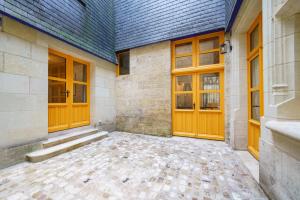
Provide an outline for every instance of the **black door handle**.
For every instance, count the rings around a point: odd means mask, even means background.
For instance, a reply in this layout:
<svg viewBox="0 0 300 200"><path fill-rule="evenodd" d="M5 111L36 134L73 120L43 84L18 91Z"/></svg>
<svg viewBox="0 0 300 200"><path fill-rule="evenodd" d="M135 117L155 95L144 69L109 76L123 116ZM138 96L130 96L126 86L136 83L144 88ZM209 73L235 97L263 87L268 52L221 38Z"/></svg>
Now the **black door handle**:
<svg viewBox="0 0 300 200"><path fill-rule="evenodd" d="M66 92L62 92L65 93L68 98L69 96L70 91L68 90L64 91Z"/></svg>
<svg viewBox="0 0 300 200"><path fill-rule="evenodd" d="M193 103L193 108L195 111L195 103Z"/></svg>

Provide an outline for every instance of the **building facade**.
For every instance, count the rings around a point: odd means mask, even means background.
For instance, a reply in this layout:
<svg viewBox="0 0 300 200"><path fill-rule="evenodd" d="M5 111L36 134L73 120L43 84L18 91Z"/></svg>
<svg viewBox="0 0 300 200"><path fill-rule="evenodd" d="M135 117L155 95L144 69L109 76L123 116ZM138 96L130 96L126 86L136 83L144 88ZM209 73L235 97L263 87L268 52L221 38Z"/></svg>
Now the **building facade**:
<svg viewBox="0 0 300 200"><path fill-rule="evenodd" d="M271 199L294 200L300 196L300 113L299 81L300 57L300 8L298 0L276 0L272 1L258 0L148 1L87 1L81 0L45 1L33 4L29 1L5 1L0 1L1 22L0 43L0 169L24 160L25 154L41 147L42 140L72 128L96 127L103 130L115 130L168 137L182 136L226 141L233 149L249 151L259 162L259 183Z"/></svg>

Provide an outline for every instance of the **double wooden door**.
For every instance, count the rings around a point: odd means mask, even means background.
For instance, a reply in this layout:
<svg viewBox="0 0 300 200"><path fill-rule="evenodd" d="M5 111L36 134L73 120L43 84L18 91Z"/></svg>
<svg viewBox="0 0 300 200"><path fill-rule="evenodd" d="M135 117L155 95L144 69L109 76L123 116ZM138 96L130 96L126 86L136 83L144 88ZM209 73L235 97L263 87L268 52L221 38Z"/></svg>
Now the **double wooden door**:
<svg viewBox="0 0 300 200"><path fill-rule="evenodd" d="M90 123L90 104L89 91L90 93L89 85L90 81L89 72L90 68L89 63L61 53L53 50L49 50L48 67L48 131L52 132L87 125Z"/></svg>
<svg viewBox="0 0 300 200"><path fill-rule="evenodd" d="M200 72L173 75L173 101L172 105L173 123L173 135L210 139L219 140L224 140L224 91L223 70L219 71Z"/></svg>

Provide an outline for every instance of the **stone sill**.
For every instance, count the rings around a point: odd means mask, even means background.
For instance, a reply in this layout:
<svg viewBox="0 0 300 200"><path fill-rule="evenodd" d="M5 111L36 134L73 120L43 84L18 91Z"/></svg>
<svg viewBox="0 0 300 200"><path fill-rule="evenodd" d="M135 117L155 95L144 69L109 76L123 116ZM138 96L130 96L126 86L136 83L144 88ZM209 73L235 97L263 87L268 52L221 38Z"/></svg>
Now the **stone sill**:
<svg viewBox="0 0 300 200"><path fill-rule="evenodd" d="M269 129L278 133L286 136L289 137L298 141L300 141L300 121L280 121L272 120L267 122L266 123L266 127Z"/></svg>

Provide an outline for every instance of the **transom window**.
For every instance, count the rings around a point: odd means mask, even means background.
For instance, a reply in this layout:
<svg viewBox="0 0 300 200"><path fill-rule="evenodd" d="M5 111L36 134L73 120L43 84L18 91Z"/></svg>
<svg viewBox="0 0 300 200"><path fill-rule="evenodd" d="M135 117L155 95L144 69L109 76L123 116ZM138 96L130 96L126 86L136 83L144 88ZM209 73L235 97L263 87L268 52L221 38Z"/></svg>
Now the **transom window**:
<svg viewBox="0 0 300 200"><path fill-rule="evenodd" d="M211 38L200 40L199 43L199 65L205 65L218 64L220 61L220 49L219 51L220 45L218 36L213 38Z"/></svg>
<svg viewBox="0 0 300 200"><path fill-rule="evenodd" d="M174 41L172 45L173 59L173 70L181 70L185 68L198 67L209 65L223 64L223 55L220 54L220 46L224 41L224 36L223 32L219 32L215 33L209 34L186 39Z"/></svg>

